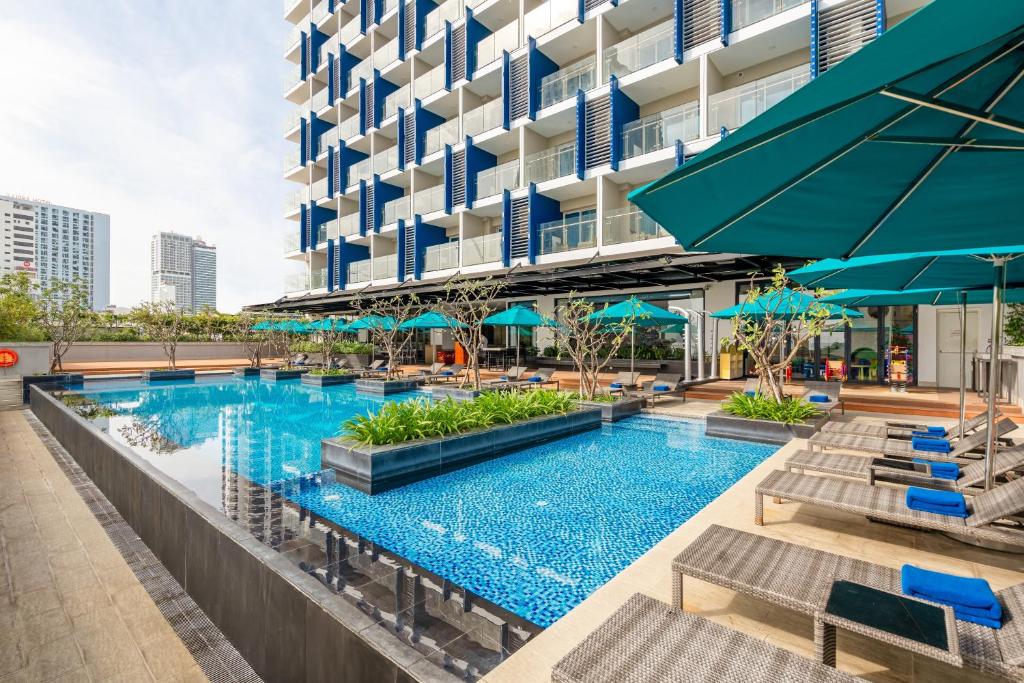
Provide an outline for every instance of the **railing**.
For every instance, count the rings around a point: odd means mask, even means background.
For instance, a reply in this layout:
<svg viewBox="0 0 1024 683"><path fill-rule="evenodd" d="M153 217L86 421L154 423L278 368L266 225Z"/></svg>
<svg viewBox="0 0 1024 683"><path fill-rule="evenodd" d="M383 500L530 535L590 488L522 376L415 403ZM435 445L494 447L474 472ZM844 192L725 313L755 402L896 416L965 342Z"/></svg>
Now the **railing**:
<svg viewBox="0 0 1024 683"><path fill-rule="evenodd" d="M399 56L399 50L398 39L395 38L383 46L375 50L373 56L373 64L375 68L382 69L393 62L398 60Z"/></svg>
<svg viewBox="0 0 1024 683"><path fill-rule="evenodd" d="M461 0L448 0L437 7L426 15L424 25L424 40L431 37L443 29L445 21L454 21L462 15L462 4Z"/></svg>
<svg viewBox="0 0 1024 683"><path fill-rule="evenodd" d="M462 241L463 261L465 266L502 261L502 233L494 233L477 237L467 238Z"/></svg>
<svg viewBox="0 0 1024 683"><path fill-rule="evenodd" d="M359 134L360 124L360 118L359 114L357 114L344 120L338 125L339 139L343 140L347 140Z"/></svg>
<svg viewBox="0 0 1024 683"><path fill-rule="evenodd" d="M328 98L329 92L328 88L325 87L317 92L311 97L310 106L311 111L316 112L328 106L329 102Z"/></svg>
<svg viewBox="0 0 1024 683"><path fill-rule="evenodd" d="M538 183L572 174L575 170L575 142L569 142L547 150L528 156L525 161L525 183Z"/></svg>
<svg viewBox="0 0 1024 683"><path fill-rule="evenodd" d="M397 114L400 107L409 107L411 103L411 84L406 84L385 98L383 104L383 117L386 119L393 115Z"/></svg>
<svg viewBox="0 0 1024 683"><path fill-rule="evenodd" d="M547 107L573 97L578 90L588 91L597 85L596 56L590 56L543 78L540 83L540 104L541 108Z"/></svg>
<svg viewBox="0 0 1024 683"><path fill-rule="evenodd" d="M284 283L285 293L289 294L299 292L304 292L309 290L309 277L307 273L292 273L286 275Z"/></svg>
<svg viewBox="0 0 1024 683"><path fill-rule="evenodd" d="M298 232L298 225L296 225L283 234L283 249L284 253L288 253L300 250L300 236Z"/></svg>
<svg viewBox="0 0 1024 683"><path fill-rule="evenodd" d="M353 185L357 183L361 180L367 180L372 177L372 173L371 159L367 158L360 161L350 166L349 171L349 176L348 181L349 185Z"/></svg>
<svg viewBox="0 0 1024 683"><path fill-rule="evenodd" d="M578 13L578 4L573 0L550 0L524 15L524 34L536 38L576 17Z"/></svg>
<svg viewBox="0 0 1024 683"><path fill-rule="evenodd" d="M346 280L347 284L359 284L371 281L371 259L364 259L366 260L355 261L348 264L347 269L347 276Z"/></svg>
<svg viewBox="0 0 1024 683"><path fill-rule="evenodd" d="M386 278L397 277L397 272L398 258L396 253L391 255L376 257L372 259L372 279L376 280Z"/></svg>
<svg viewBox="0 0 1024 683"><path fill-rule="evenodd" d="M360 78L362 78L368 81L372 78L373 68L373 60L370 58L366 58L361 61L352 68L350 72L350 82L353 86L357 85Z"/></svg>
<svg viewBox="0 0 1024 683"><path fill-rule="evenodd" d="M320 24L318 23L328 16L328 0L321 0L313 9L311 14L312 22L315 24Z"/></svg>
<svg viewBox="0 0 1024 683"><path fill-rule="evenodd" d="M328 183L329 181L326 177L315 182L311 185L310 192L311 201L315 202L326 197L328 193Z"/></svg>
<svg viewBox="0 0 1024 683"><path fill-rule="evenodd" d="M678 140L684 142L695 140L700 136L699 113L699 103L695 101L677 107L650 115L624 125L622 132L622 158L627 159L671 146Z"/></svg>
<svg viewBox="0 0 1024 683"><path fill-rule="evenodd" d="M386 14L393 10L397 8L398 4L398 0L383 0L382 15Z"/></svg>
<svg viewBox="0 0 1024 683"><path fill-rule="evenodd" d="M459 264L459 242L449 242L426 247L424 254L424 272L430 272L458 268Z"/></svg>
<svg viewBox="0 0 1024 683"><path fill-rule="evenodd" d="M283 89L286 94L302 82L301 74L301 67L297 66L291 70L283 77Z"/></svg>
<svg viewBox="0 0 1024 683"><path fill-rule="evenodd" d="M283 0L284 7L284 11L286 15L290 13L290 11L298 5L301 0Z"/></svg>
<svg viewBox="0 0 1024 683"><path fill-rule="evenodd" d="M414 209L415 213L423 215L444 209L445 204L444 183L424 190L418 191L414 196Z"/></svg>
<svg viewBox="0 0 1024 683"><path fill-rule="evenodd" d="M326 153L329 146L337 146L339 139L339 127L333 127L320 135L318 141L318 150L320 154Z"/></svg>
<svg viewBox="0 0 1024 683"><path fill-rule="evenodd" d="M445 72L444 63L430 70L425 74L415 79L414 84L415 97L423 99L441 90L445 87Z"/></svg>
<svg viewBox="0 0 1024 683"><path fill-rule="evenodd" d="M318 63L320 69L327 63L330 54L337 55L339 42L337 36L335 36L321 45L318 52Z"/></svg>
<svg viewBox="0 0 1024 683"><path fill-rule="evenodd" d="M388 225L395 223L400 219L407 220L411 218L410 203L410 198L406 196L387 202L383 206L383 224Z"/></svg>
<svg viewBox="0 0 1024 683"><path fill-rule="evenodd" d="M503 126L503 101L500 97L464 114L463 119L463 124L465 135L472 136Z"/></svg>
<svg viewBox="0 0 1024 683"><path fill-rule="evenodd" d="M373 157L373 172L379 174L383 174L398 168L398 147L396 145L377 153Z"/></svg>
<svg viewBox="0 0 1024 683"><path fill-rule="evenodd" d="M292 213L297 210L304 201L306 201L308 195L305 189L299 189L287 196L285 200L284 211L286 215Z"/></svg>
<svg viewBox="0 0 1024 683"><path fill-rule="evenodd" d="M497 31L487 36L477 44L477 55L476 68L479 69L501 57L503 50L514 51L519 45L519 32L518 19L504 26Z"/></svg>
<svg viewBox="0 0 1024 683"><path fill-rule="evenodd" d="M484 198L499 194L504 190L513 190L520 187L520 164L518 159L479 172L476 181L477 185L476 198Z"/></svg>
<svg viewBox="0 0 1024 683"><path fill-rule="evenodd" d="M339 220L336 218L321 224L321 228L323 235L323 240L333 240L338 238L339 234Z"/></svg>
<svg viewBox="0 0 1024 683"><path fill-rule="evenodd" d="M328 238L329 228L328 224L326 222L320 224L317 228L317 235L316 244L322 244L326 242Z"/></svg>
<svg viewBox="0 0 1024 683"><path fill-rule="evenodd" d="M361 34L360 17L354 17L341 27L337 34L338 42L343 45L346 45L357 38Z"/></svg>
<svg viewBox="0 0 1024 683"><path fill-rule="evenodd" d="M635 242L670 236L667 232L651 218L636 206L607 211L605 214L603 228L602 241L604 245L610 245Z"/></svg>
<svg viewBox="0 0 1024 683"><path fill-rule="evenodd" d="M285 119L284 133L286 134L299 125L302 119L303 111L300 109L296 109L287 115Z"/></svg>
<svg viewBox="0 0 1024 683"><path fill-rule="evenodd" d="M284 172L286 173L300 166L300 151L297 147L289 150L286 154L284 161Z"/></svg>
<svg viewBox="0 0 1024 683"><path fill-rule="evenodd" d="M359 233L360 225L360 214L358 212L342 216L337 219L338 225L338 236L351 236Z"/></svg>
<svg viewBox="0 0 1024 683"><path fill-rule="evenodd" d="M731 27L734 31L803 4L809 0L732 0Z"/></svg>
<svg viewBox="0 0 1024 683"><path fill-rule="evenodd" d="M716 131L722 128L731 129L737 128L765 111L808 82L810 78L809 65L805 64L710 96L708 100L709 130Z"/></svg>
<svg viewBox="0 0 1024 683"><path fill-rule="evenodd" d="M538 233L540 241L540 254L559 253L572 250L596 247L596 218L589 219L568 221L563 219L543 223L538 226Z"/></svg>
<svg viewBox="0 0 1024 683"><path fill-rule="evenodd" d="M460 141L459 122L457 118L446 122L434 128L427 130L424 137L424 156L429 155L441 150L445 144L456 144Z"/></svg>
<svg viewBox="0 0 1024 683"><path fill-rule="evenodd" d="M306 22L301 22L291 29L286 36L285 40L284 49L287 51L291 49L301 38L302 26L306 25Z"/></svg>
<svg viewBox="0 0 1024 683"><path fill-rule="evenodd" d="M611 74L621 77L672 57L674 53L673 41L674 29L674 21L670 20L646 30L619 43L607 50L604 59L604 73L606 77Z"/></svg>
<svg viewBox="0 0 1024 683"><path fill-rule="evenodd" d="M327 272L325 267L311 272L310 277L310 284L309 289L312 290L326 288L327 286Z"/></svg>

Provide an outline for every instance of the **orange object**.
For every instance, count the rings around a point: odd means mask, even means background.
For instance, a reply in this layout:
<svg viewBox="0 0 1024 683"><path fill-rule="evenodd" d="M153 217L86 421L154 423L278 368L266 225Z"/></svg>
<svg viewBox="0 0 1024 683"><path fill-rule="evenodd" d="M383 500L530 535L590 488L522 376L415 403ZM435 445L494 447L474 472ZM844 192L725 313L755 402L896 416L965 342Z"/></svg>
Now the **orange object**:
<svg viewBox="0 0 1024 683"><path fill-rule="evenodd" d="M841 360L826 360L825 375L826 381L833 380L843 382L847 381L847 374L845 362Z"/></svg>
<svg viewBox="0 0 1024 683"><path fill-rule="evenodd" d="M468 354L462 345L458 343L455 343L455 363L465 365L468 358Z"/></svg>
<svg viewBox="0 0 1024 683"><path fill-rule="evenodd" d="M8 368L12 367L18 363L19 356L15 350L6 348L4 349L0 349L0 368Z"/></svg>

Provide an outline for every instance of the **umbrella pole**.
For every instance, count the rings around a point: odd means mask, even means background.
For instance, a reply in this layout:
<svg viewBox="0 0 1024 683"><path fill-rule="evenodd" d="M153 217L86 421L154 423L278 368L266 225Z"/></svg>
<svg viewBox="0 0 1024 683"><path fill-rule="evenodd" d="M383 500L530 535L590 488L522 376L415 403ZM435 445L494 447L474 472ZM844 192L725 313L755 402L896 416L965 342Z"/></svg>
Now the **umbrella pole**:
<svg viewBox="0 0 1024 683"><path fill-rule="evenodd" d="M960 304L960 372L959 378L960 382L959 388L960 392L959 397L959 436L963 439L965 424L966 396L966 340L967 334L966 330L967 312L967 295L966 291L959 292Z"/></svg>
<svg viewBox="0 0 1024 683"><path fill-rule="evenodd" d="M997 445L997 437L995 427L996 405L1000 376L1000 352L1001 344L1003 283L1005 272L1005 259L997 258L994 263L993 303L992 318L991 345L988 385L987 423L988 427L984 475L985 479L985 491L990 490L994 483L992 468Z"/></svg>
<svg viewBox="0 0 1024 683"><path fill-rule="evenodd" d="M520 356L520 330L518 326L516 326L512 329L514 329L515 336L516 358L516 367L519 368Z"/></svg>
<svg viewBox="0 0 1024 683"><path fill-rule="evenodd" d="M631 326L631 361L630 370L631 376L634 372L635 358L635 326Z"/></svg>

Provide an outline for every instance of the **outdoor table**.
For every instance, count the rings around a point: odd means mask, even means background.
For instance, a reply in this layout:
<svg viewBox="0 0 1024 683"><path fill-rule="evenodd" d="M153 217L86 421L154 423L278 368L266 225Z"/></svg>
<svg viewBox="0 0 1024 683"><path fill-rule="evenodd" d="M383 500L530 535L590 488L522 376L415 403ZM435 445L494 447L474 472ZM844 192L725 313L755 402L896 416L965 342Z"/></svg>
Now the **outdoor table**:
<svg viewBox="0 0 1024 683"><path fill-rule="evenodd" d="M485 347L480 350L484 357L484 361L483 365L488 369L505 369L499 366L505 365L505 361L512 347Z"/></svg>
<svg viewBox="0 0 1024 683"><path fill-rule="evenodd" d="M824 608L815 614L814 623L815 650L818 661L835 667L836 657L836 629L840 628L960 667L964 665L960 653L960 646L952 608L847 581L835 581Z"/></svg>

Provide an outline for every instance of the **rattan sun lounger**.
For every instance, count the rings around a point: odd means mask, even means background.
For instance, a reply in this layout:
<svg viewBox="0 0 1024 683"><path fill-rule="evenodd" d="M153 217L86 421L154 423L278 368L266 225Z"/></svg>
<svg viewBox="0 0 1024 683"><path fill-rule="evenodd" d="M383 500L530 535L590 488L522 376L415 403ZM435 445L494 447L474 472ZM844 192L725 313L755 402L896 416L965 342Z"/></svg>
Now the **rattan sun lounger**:
<svg viewBox="0 0 1024 683"><path fill-rule="evenodd" d="M765 496L825 507L867 517L871 519L909 527L941 531L1024 548L1024 524L1000 521L1024 512L1024 478L1016 479L967 499L968 518L960 518L911 509L906 506L906 490L901 488L874 486L864 483L827 477L775 471L755 488L755 524L763 525L763 500Z"/></svg>
<svg viewBox="0 0 1024 683"><path fill-rule="evenodd" d="M520 378L528 369L524 366L514 366L509 368L504 372L502 377L487 380L483 383L489 386L510 386Z"/></svg>
<svg viewBox="0 0 1024 683"><path fill-rule="evenodd" d="M643 382L641 390L632 393L633 396L640 397L654 405L658 398L673 397L681 397L685 402L685 387L682 381L682 375L671 373L666 374L657 374L653 380L649 381ZM667 390L655 390L654 386L666 385L671 388Z"/></svg>
<svg viewBox="0 0 1024 683"><path fill-rule="evenodd" d="M800 450L790 455L785 464L785 471L809 471L866 480L870 485L877 481L964 492L974 494L983 491L985 464L983 460L975 460L961 467L960 476L955 480L931 477L927 465L893 459L875 458L832 452L818 452ZM993 473L996 478L1011 471L1024 469L1024 445L998 451L993 462Z"/></svg>
<svg viewBox="0 0 1024 683"><path fill-rule="evenodd" d="M638 593L631 597L603 623L555 665L551 678L556 683L777 683L785 681L819 681L824 683L856 681L860 679L756 638L698 616L678 611L653 598Z"/></svg>
<svg viewBox="0 0 1024 683"><path fill-rule="evenodd" d="M673 607L683 607L683 576L692 577L808 615L821 611L835 580L846 580L890 592L901 593L900 570L733 529L712 525L673 560ZM964 621L956 621L961 656L966 666L1012 680L1024 680L1024 583L996 593L1004 609L1004 626L997 630Z"/></svg>
<svg viewBox="0 0 1024 683"><path fill-rule="evenodd" d="M922 431L927 430L927 425L921 424L901 423L893 421L888 421L884 423L850 422L840 422L830 421L823 426L822 431L855 434L862 436L882 437L908 439L912 438L914 431ZM964 434L970 434L987 423L987 413L983 412L965 421ZM960 428L958 424L948 429L945 438L952 440L960 438ZM997 419L1002 417L1001 413L997 412Z"/></svg>
<svg viewBox="0 0 1024 683"><path fill-rule="evenodd" d="M950 453L936 453L914 449L911 441L896 439L863 436L852 434L820 431L807 440L811 450L831 448L839 448L897 457L921 457L937 461L954 461L968 457L971 451L984 446L987 438L987 427L978 430L974 433L959 440ZM1016 429L1016 424L1007 418L998 421L996 425L997 436L1002 436Z"/></svg>
<svg viewBox="0 0 1024 683"><path fill-rule="evenodd" d="M804 390L800 398L809 402L814 406L824 412L830 413L838 407L844 415L845 413L845 405L841 397L842 382L807 381L803 383ZM813 395L822 395L826 396L830 399L825 402L812 402L809 397Z"/></svg>
<svg viewBox="0 0 1024 683"><path fill-rule="evenodd" d="M608 394L623 393L636 388L640 375L638 372L621 372L609 383Z"/></svg>
<svg viewBox="0 0 1024 683"><path fill-rule="evenodd" d="M551 368L541 368L528 378L513 382L508 383L510 388L526 389L533 388L539 388L546 385L554 384L557 391L560 385L560 381L552 378L555 370Z"/></svg>

